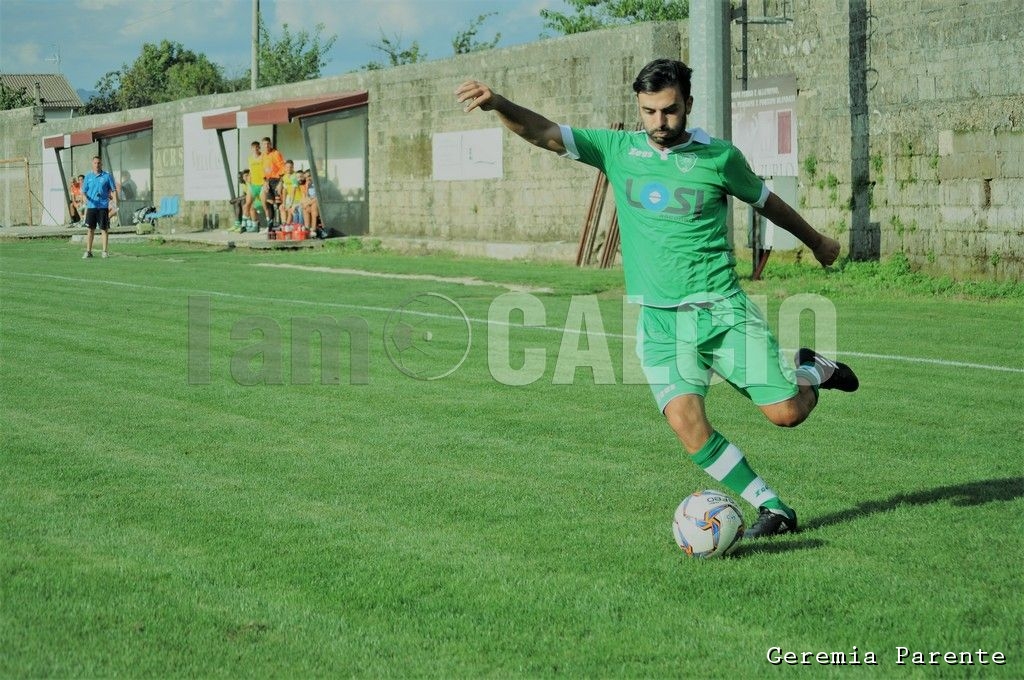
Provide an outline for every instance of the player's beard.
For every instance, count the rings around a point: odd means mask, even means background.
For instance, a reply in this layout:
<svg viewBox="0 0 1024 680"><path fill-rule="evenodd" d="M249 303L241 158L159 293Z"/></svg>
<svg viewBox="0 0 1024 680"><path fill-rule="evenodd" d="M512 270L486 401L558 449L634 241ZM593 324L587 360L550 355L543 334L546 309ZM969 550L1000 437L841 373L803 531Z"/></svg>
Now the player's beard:
<svg viewBox="0 0 1024 680"><path fill-rule="evenodd" d="M669 148L685 142L688 138L686 131L686 119L682 118L677 128L662 127L658 128L647 128L646 131L651 141L656 145L663 148Z"/></svg>

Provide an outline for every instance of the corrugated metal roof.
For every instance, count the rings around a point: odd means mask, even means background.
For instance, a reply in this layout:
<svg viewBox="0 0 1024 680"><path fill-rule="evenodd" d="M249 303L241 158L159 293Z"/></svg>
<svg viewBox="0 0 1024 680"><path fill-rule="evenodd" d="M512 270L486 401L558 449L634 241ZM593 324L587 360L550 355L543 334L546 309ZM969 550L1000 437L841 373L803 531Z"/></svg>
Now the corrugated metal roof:
<svg viewBox="0 0 1024 680"><path fill-rule="evenodd" d="M151 118L146 118L132 121L109 124L65 134L55 135L43 138L44 148L52 148L59 149L90 144L100 139L105 139L152 129L154 124Z"/></svg>
<svg viewBox="0 0 1024 680"><path fill-rule="evenodd" d="M65 77L61 74L0 74L0 82L5 88L17 90L24 88L29 98L34 98L34 83L39 82L44 109L82 107L83 103Z"/></svg>
<svg viewBox="0 0 1024 680"><path fill-rule="evenodd" d="M204 129L219 130L270 124L284 124L300 118L334 112L368 104L368 93L364 91L352 91L333 94L281 100L252 106L241 110L204 116L202 120Z"/></svg>

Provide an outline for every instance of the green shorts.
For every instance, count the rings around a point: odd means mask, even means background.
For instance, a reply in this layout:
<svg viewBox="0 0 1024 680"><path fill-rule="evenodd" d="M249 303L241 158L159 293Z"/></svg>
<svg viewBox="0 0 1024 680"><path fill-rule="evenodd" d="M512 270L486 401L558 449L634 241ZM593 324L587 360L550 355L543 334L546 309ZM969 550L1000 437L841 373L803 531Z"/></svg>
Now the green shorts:
<svg viewBox="0 0 1024 680"><path fill-rule="evenodd" d="M262 208L261 193L263 185L250 183L249 187L250 189L250 195L252 198L252 204L253 208L258 210Z"/></svg>
<svg viewBox="0 0 1024 680"><path fill-rule="evenodd" d="M646 377L659 408L663 410L674 397L687 394L706 395L714 374L718 375L759 406L782 402L796 395L798 391L793 367L782 354L776 340L759 309L741 291L714 302L684 305L676 308L641 307L637 327L637 352Z"/></svg>

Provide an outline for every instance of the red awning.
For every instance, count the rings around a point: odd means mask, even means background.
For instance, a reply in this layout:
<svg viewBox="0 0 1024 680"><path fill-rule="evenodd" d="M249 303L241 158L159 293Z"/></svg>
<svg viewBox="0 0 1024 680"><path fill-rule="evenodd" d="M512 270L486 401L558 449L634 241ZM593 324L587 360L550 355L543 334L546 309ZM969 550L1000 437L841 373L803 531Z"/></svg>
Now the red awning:
<svg viewBox="0 0 1024 680"><path fill-rule="evenodd" d="M202 120L204 129L221 130L249 127L259 125L284 124L305 117L329 113L365 105L368 101L368 92L358 91L284 100L257 105L240 110L204 116Z"/></svg>
<svg viewBox="0 0 1024 680"><path fill-rule="evenodd" d="M153 125L152 118L120 123L115 123L65 134L47 137L43 139L44 148L61 149L90 144L98 140L119 136L152 129Z"/></svg>

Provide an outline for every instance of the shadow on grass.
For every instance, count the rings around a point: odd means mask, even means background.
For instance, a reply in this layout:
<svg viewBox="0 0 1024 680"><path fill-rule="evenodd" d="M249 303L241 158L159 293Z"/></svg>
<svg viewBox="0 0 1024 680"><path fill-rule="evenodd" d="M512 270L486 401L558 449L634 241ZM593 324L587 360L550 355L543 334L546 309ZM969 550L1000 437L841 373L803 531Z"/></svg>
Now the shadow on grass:
<svg viewBox="0 0 1024 680"><path fill-rule="evenodd" d="M1024 496L1024 477L1009 477L940 487L907 494L898 494L887 499L864 502L853 508L841 511L810 520L803 525L803 530L811 530L861 518L866 515L884 512L906 505L924 505L948 500L955 506L973 506L995 501L1010 501Z"/></svg>
<svg viewBox="0 0 1024 680"><path fill-rule="evenodd" d="M960 507L978 505L996 501L1008 501L1024 497L1024 477L1010 477L947 486L906 494L898 494L887 499L865 502L853 508L810 520L802 524L801 531L809 531L861 518L867 515L889 511L905 505L922 505L945 501ZM742 542L731 556L737 558L807 549L815 549L826 545L826 541L814 538L803 538L798 534L792 537Z"/></svg>

